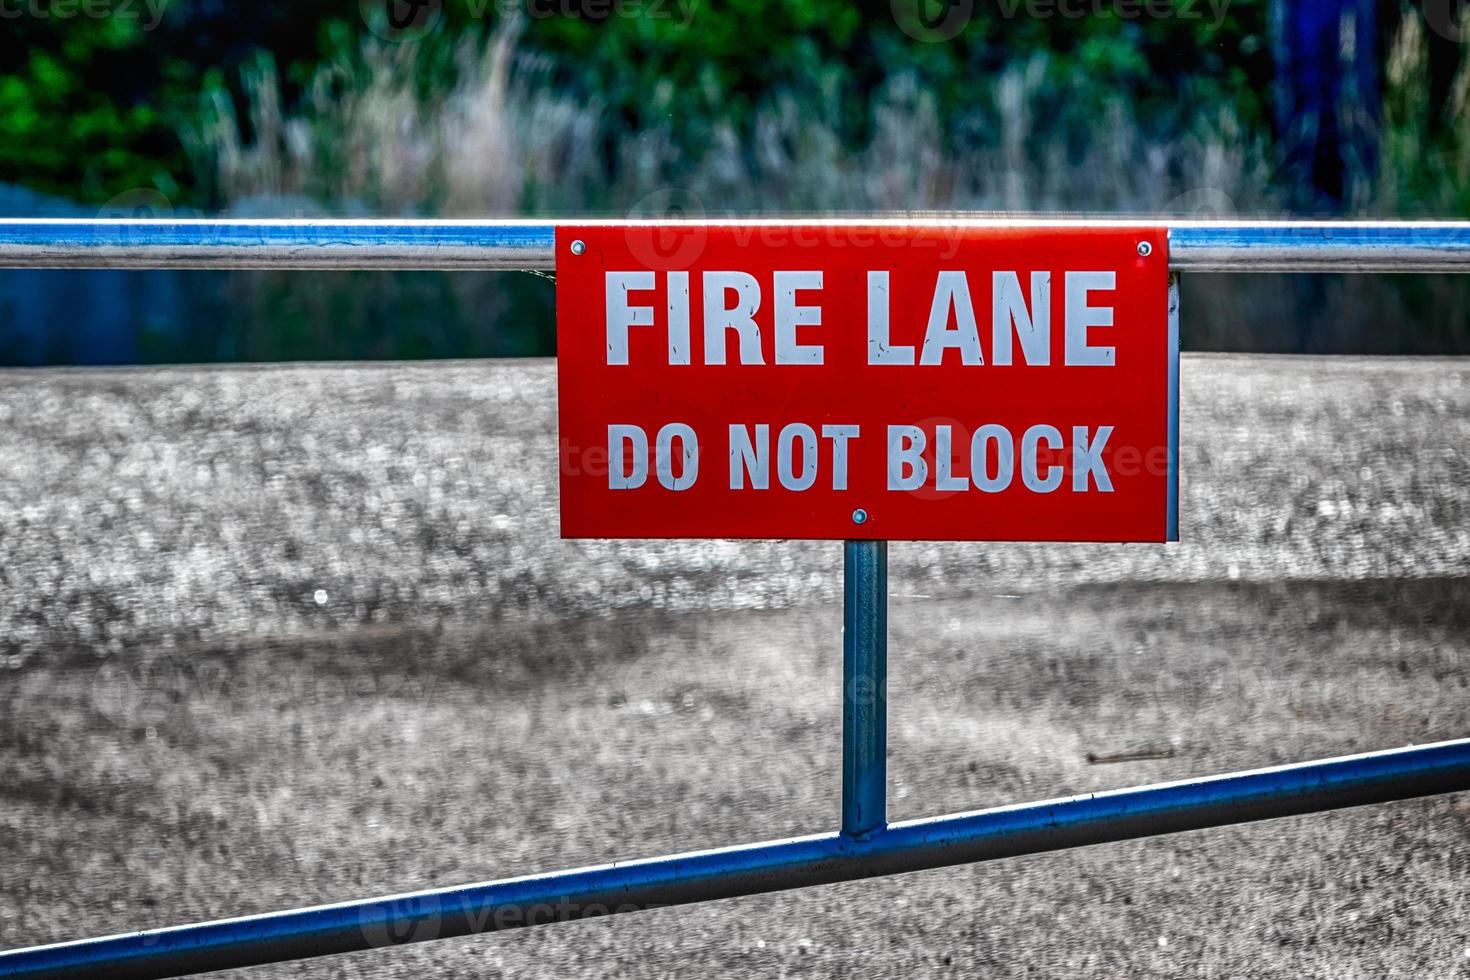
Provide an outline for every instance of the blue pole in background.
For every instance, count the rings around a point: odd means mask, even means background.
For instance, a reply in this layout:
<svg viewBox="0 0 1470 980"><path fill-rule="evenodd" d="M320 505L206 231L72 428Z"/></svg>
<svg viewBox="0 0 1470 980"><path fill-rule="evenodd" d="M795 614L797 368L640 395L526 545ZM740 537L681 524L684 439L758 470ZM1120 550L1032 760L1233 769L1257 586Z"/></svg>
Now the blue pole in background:
<svg viewBox="0 0 1470 980"><path fill-rule="evenodd" d="M886 823L887 541L848 540L844 552L844 595L843 762L843 834L858 837L883 829Z"/></svg>

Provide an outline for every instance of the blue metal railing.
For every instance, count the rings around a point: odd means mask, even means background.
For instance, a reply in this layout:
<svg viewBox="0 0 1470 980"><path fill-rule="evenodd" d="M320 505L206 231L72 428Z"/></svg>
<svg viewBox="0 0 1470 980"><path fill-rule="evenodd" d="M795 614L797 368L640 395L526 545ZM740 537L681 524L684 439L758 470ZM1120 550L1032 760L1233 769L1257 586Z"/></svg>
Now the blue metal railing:
<svg viewBox="0 0 1470 980"><path fill-rule="evenodd" d="M11 978L83 977L118 980L164 977L391 946L874 877L1447 792L1470 790L1470 738L1438 744L892 824L860 834L842 832L656 858L39 947L0 954L0 976Z"/></svg>
<svg viewBox="0 0 1470 980"><path fill-rule="evenodd" d="M266 220L221 218L188 220L0 219L0 268L161 268L416 269L554 269L554 233L558 222L530 220ZM1450 272L1470 270L1470 222L1183 221L1147 216L1119 221L898 216L844 221L772 219L763 223L824 228L936 226L946 228L1014 223L1043 228L1162 225L1169 228L1169 266L1176 271L1237 272ZM637 222L611 222L633 228Z"/></svg>
<svg viewBox="0 0 1470 980"><path fill-rule="evenodd" d="M843 818L839 832L16 950L0 953L0 978L154 978L217 970L901 873L1127 839L1470 789L1470 739L892 824L885 819L887 545L879 540L844 544ZM52 267L551 268L553 224L517 222L0 222L0 266ZM1470 271L1470 224L1194 223L1170 227L1170 268L1260 271ZM1170 325L1177 329L1177 280L1170 288Z"/></svg>

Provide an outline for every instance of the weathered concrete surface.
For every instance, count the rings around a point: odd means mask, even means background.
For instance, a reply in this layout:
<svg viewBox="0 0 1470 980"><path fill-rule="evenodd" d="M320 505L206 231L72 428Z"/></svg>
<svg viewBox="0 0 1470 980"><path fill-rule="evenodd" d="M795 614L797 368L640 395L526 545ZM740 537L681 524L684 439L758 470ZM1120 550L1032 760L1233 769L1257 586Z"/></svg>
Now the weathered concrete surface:
<svg viewBox="0 0 1470 980"><path fill-rule="evenodd" d="M11 946L830 828L838 815L839 548L833 543L565 543L556 538L553 364L473 364L0 373L0 946ZM1198 357L1185 358L1180 546L896 545L892 550L891 811L903 817L1470 734L1470 361ZM852 885L253 971L241 976L608 975L1456 976L1470 974L1470 798L1449 797ZM1090 766L1087 755L1142 749L1167 758Z"/></svg>

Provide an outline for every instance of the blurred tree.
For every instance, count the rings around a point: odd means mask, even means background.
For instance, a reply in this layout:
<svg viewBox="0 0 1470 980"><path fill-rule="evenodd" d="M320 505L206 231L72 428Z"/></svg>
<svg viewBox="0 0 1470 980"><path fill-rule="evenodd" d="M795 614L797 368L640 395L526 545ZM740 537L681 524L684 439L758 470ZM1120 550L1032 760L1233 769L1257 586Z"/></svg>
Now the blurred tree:
<svg viewBox="0 0 1470 980"><path fill-rule="evenodd" d="M1087 117L1108 98L1127 97L1145 117L1178 114L1180 102L1220 102L1250 126L1262 116L1258 98L1272 70L1265 35L1265 0L1236 0L1219 15L1199 0L1170 0L1168 16L1066 15L1061 5L1012 0L565 0L434 0L413 6L415 30L394 33L388 15L400 0L323 0L241 6L217 0L173 0L158 24L139 16L8 19L0 46L0 179L94 201L140 185L157 187L178 204L220 205L193 195L193 175L177 134L197 113L200 90L223 85L244 109L236 68L260 49L271 50L291 97L298 96L317 65L358 49L357 38L369 31L419 47L425 87L443 90L453 82L456 42L467 33L487 33L507 14L526 20L525 47L549 55L560 84L606 108L610 121L628 131L664 128L682 148L704 148L716 130L726 128L747 146L759 104L774 91L794 92L804 104L825 106L844 137L860 143L872 121L869 100L896 73L907 73L937 97L940 117L973 116L974 80L1045 52L1059 80L1086 77L1097 104L1057 107Z"/></svg>
<svg viewBox="0 0 1470 980"><path fill-rule="evenodd" d="M228 71L261 46L271 47L288 63L317 56L324 19L343 15L350 7L340 0L239 6L215 0L190 0L163 5L156 19L151 4L104 5L100 14L90 13L91 5L67 11L42 4L17 8L6 14L0 45L0 182L12 182L82 200L99 201L138 187L156 188L176 203L187 195L192 176L177 131L194 114L203 80L210 71Z"/></svg>
<svg viewBox="0 0 1470 980"><path fill-rule="evenodd" d="M0 180L73 196L109 196L114 191L153 183L156 175L182 172L183 159L153 100L163 73L151 54L142 51L143 23L116 18L67 20L25 17L5 22L6 43L0 47Z"/></svg>

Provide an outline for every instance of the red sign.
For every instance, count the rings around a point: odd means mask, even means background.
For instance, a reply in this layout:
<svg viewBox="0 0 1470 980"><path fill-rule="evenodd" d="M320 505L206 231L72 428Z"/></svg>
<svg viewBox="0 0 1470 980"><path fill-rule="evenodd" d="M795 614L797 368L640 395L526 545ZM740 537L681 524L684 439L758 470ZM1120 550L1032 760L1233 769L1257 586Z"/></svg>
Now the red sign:
<svg viewBox="0 0 1470 980"><path fill-rule="evenodd" d="M1166 232L1156 227L1048 225L658 224L559 226L556 237L561 517L563 537L832 538L1100 541L1160 541L1176 539L1177 339L1169 318Z"/></svg>

